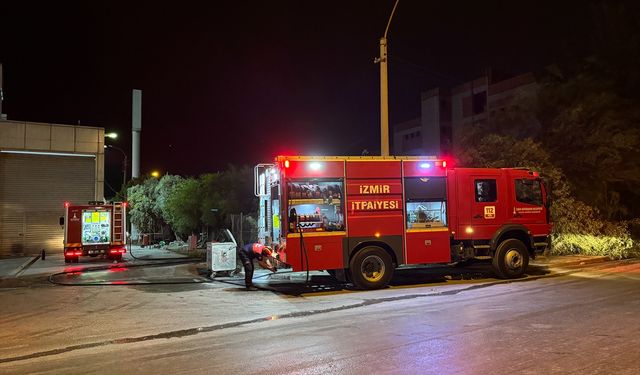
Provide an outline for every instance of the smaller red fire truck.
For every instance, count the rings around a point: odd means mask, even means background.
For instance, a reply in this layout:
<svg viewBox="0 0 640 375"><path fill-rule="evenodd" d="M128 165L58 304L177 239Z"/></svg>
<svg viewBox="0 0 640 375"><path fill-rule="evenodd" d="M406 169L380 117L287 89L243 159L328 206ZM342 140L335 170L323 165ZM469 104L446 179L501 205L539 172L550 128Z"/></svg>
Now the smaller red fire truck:
<svg viewBox="0 0 640 375"><path fill-rule="evenodd" d="M491 259L497 275L504 278L515 278L524 275L530 259L546 248L551 230L548 189L537 172L519 168L453 168L446 160L434 157L324 157L278 156L273 163L257 165L255 169L255 194L260 198L259 219L259 239L277 244L279 260L291 266L294 271L325 270L364 289L382 288L390 281L395 268L411 265L456 263L472 259Z"/></svg>
<svg viewBox="0 0 640 375"><path fill-rule="evenodd" d="M89 256L94 257L100 255L119 262L126 251L126 202L117 202L105 204L98 202L90 202L85 205L72 205L65 201L65 216L61 220L64 227L64 254L66 263L77 262L80 256Z"/></svg>

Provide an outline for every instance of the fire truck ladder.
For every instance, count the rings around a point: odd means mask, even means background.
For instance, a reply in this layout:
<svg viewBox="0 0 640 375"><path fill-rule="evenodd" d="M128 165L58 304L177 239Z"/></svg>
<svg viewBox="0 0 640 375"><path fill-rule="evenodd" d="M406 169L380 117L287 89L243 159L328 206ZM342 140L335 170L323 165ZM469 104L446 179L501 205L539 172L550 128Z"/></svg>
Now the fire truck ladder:
<svg viewBox="0 0 640 375"><path fill-rule="evenodd" d="M123 227L125 224L124 213L124 209L123 205L120 201L119 203L114 203L113 214L114 214L113 225L113 242L116 243L123 244L125 241L123 234L124 234Z"/></svg>

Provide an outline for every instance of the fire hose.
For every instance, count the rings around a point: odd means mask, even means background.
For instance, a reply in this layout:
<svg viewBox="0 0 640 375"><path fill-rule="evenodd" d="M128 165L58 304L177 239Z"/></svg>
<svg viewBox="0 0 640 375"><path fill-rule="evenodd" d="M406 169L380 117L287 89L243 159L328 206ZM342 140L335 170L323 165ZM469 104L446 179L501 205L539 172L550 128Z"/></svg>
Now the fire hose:
<svg viewBox="0 0 640 375"><path fill-rule="evenodd" d="M298 227L300 235L300 247L301 251L300 258L302 262L302 256L304 251L304 255L306 267L306 277L305 284L309 284L309 268L308 257L306 247L304 241L302 228L299 222L298 223Z"/></svg>

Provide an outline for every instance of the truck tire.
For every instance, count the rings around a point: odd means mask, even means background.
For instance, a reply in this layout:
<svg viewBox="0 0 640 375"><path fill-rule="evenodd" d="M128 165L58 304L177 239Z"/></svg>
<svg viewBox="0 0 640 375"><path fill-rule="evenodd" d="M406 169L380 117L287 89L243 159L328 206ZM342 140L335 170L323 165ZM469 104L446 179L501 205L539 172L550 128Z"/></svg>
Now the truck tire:
<svg viewBox="0 0 640 375"><path fill-rule="evenodd" d="M355 254L350 262L350 279L357 288L366 290L379 289L385 287L391 279L394 271L392 260L390 255L384 250L378 247L370 246L362 249Z"/></svg>
<svg viewBox="0 0 640 375"><path fill-rule="evenodd" d="M524 274L528 266L529 260L529 253L525 245L520 240L512 238L502 241L498 246L494 254L492 263L496 273L499 278L519 278Z"/></svg>

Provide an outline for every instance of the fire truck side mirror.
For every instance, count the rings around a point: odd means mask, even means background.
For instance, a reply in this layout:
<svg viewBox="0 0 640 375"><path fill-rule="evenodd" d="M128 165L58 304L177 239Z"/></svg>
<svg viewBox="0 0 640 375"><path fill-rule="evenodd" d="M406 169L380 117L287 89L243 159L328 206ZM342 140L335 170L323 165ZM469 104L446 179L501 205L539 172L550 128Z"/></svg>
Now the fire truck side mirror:
<svg viewBox="0 0 640 375"><path fill-rule="evenodd" d="M64 226L65 222L64 218L62 215L59 219L59 224L60 226Z"/></svg>

